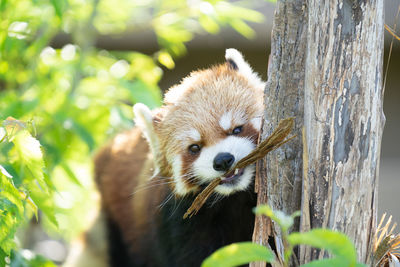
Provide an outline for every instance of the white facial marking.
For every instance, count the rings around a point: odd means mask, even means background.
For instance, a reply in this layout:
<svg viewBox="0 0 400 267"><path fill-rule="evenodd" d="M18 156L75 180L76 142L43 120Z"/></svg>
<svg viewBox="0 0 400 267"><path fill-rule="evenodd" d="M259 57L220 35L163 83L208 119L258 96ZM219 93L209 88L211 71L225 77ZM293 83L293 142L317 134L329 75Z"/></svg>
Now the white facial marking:
<svg viewBox="0 0 400 267"><path fill-rule="evenodd" d="M225 172L217 171L213 168L213 162L216 155L220 153L231 153L235 158L234 164L247 155L253 150L255 146L248 138L234 136L230 136L220 142L212 146L203 148L199 157L193 164L193 169L195 176L199 178L200 182L206 183L211 181L220 176ZM234 192L246 189L251 182L255 168L254 166L248 166L244 171L243 175L239 178L240 180L234 185L220 185L216 187L216 191L221 194L228 195Z"/></svg>
<svg viewBox="0 0 400 267"><path fill-rule="evenodd" d="M247 120L246 121L246 116L244 112L240 111L236 111L233 116L232 119L234 123L234 127L243 125L245 124Z"/></svg>
<svg viewBox="0 0 400 267"><path fill-rule="evenodd" d="M196 142L200 141L201 140L201 136L199 132L195 129L192 129L187 132L189 138Z"/></svg>
<svg viewBox="0 0 400 267"><path fill-rule="evenodd" d="M222 126L220 127L226 131L230 129L232 124L232 114L231 112L227 112L222 115L219 121L219 125Z"/></svg>
<svg viewBox="0 0 400 267"><path fill-rule="evenodd" d="M201 136L199 132L196 129L192 128L194 129L187 130L182 132L178 134L177 135L177 139L181 141L186 141L190 140L191 141L198 142L201 140Z"/></svg>
<svg viewBox="0 0 400 267"><path fill-rule="evenodd" d="M177 156L173 159L172 166L175 183L175 191L177 195L184 195L186 194L188 190L187 190L185 185L182 179L182 161L180 157L181 156Z"/></svg>
<svg viewBox="0 0 400 267"><path fill-rule="evenodd" d="M256 130L260 130L261 128L261 121L262 123L261 117L258 117L251 119L250 122L252 125Z"/></svg>

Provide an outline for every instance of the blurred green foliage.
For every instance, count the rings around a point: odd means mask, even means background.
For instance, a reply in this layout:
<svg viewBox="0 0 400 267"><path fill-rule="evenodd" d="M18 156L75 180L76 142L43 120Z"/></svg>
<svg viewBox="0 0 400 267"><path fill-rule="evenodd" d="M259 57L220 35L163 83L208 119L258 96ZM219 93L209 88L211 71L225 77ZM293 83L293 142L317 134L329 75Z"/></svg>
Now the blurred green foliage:
<svg viewBox="0 0 400 267"><path fill-rule="evenodd" d="M303 267L366 267L367 265L357 262L357 252L350 238L344 234L328 229L316 228L304 233L296 232L289 233L289 229L293 226L295 217L300 216L300 212L296 212L291 215L287 215L281 211L274 211L267 205L260 205L253 210L257 215L264 215L270 217L281 229L284 259L276 259L275 254L270 248L255 243L247 242L236 243L220 248L203 261L201 267L211 267L215 266L224 267L230 267L237 266L256 261L261 261L269 263L280 263L276 265L285 267L290 266L290 260L294 247L300 245L305 245L320 249L325 249L334 257L317 260L315 260L300 266Z"/></svg>
<svg viewBox="0 0 400 267"><path fill-rule="evenodd" d="M239 2L188 0L27 0L10 1L0 0L0 227L0 266L4 265L6 260L13 266L26 266L28 261L18 251L16 232L33 217L40 217L45 230L49 233L61 235L68 240L87 227L88 218L97 207L93 190L91 158L94 150L117 132L132 127L131 105L139 101L153 108L161 104L161 93L158 83L163 73L161 66L173 68L175 58L186 52L185 44L200 32L218 33L221 26L230 26L246 37L254 37L254 32L245 21L260 22L264 17L259 13L247 8L249 3ZM149 29L156 34L159 48L153 55L147 55L133 51L128 52L99 50L94 46L97 35L116 34ZM50 46L52 40L61 33L69 35L72 41L58 50ZM46 261L39 257L30 257L29 266L40 266Z"/></svg>

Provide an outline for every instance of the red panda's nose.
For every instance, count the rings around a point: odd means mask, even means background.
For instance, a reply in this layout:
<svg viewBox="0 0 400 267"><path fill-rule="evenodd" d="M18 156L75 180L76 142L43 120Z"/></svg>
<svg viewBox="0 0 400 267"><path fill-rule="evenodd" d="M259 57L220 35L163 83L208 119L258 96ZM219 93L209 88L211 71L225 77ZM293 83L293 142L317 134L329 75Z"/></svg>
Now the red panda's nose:
<svg viewBox="0 0 400 267"><path fill-rule="evenodd" d="M213 164L213 168L217 171L228 171L230 167L231 167L235 160L235 158L232 154L228 153L218 153L214 159Z"/></svg>

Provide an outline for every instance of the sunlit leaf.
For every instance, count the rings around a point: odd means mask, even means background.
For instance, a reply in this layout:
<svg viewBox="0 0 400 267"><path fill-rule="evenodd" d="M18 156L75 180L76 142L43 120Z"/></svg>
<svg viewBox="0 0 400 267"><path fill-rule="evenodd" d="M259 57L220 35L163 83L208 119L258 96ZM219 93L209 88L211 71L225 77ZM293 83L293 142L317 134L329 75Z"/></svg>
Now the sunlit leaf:
<svg viewBox="0 0 400 267"><path fill-rule="evenodd" d="M3 141L6 137L6 130L2 127L0 127L0 143L3 142Z"/></svg>
<svg viewBox="0 0 400 267"><path fill-rule="evenodd" d="M9 178L13 178L12 177L2 165L0 165L0 172L5 176Z"/></svg>
<svg viewBox="0 0 400 267"><path fill-rule="evenodd" d="M294 217L296 217L299 213L297 212L290 216L281 211L274 211L267 205L260 205L255 208L254 211L256 214L260 214L265 215L269 217L273 220L285 231L286 231L293 225L294 221Z"/></svg>
<svg viewBox="0 0 400 267"><path fill-rule="evenodd" d="M199 22L202 27L208 32L214 34L218 33L220 31L220 27L219 27L218 23L215 22L211 17L203 15L205 16L199 16Z"/></svg>
<svg viewBox="0 0 400 267"><path fill-rule="evenodd" d="M24 249L25 250L23 250L19 252L14 251L12 252L10 257L11 263L10 267L57 267L54 263L49 260L44 258L43 256L34 254L32 251Z"/></svg>
<svg viewBox="0 0 400 267"><path fill-rule="evenodd" d="M263 21L264 20L264 16L259 12L258 11L243 7L235 5L232 4L226 1L219 1L216 5L216 9L218 14L225 17L229 17L230 19L245 20L253 22L257 22L259 23Z"/></svg>
<svg viewBox="0 0 400 267"><path fill-rule="evenodd" d="M13 184L11 179L0 173L0 182L1 186L0 193L0 249L8 255L15 246L13 237L17 229L23 221L22 219L24 211L23 202L20 193L17 189Z"/></svg>
<svg viewBox="0 0 400 267"><path fill-rule="evenodd" d="M51 0L51 2L55 10L58 17L62 18L63 15L66 9L67 5L67 0Z"/></svg>
<svg viewBox="0 0 400 267"><path fill-rule="evenodd" d="M54 214L54 209L49 189L52 185L51 183L44 173L45 168L41 146L38 140L32 137L27 130L23 129L14 135L12 142L14 145L12 152L14 156L18 159L18 164L20 172L19 175L22 179L26 187L27 193L36 206L40 208L53 224L57 225Z"/></svg>
<svg viewBox="0 0 400 267"><path fill-rule="evenodd" d="M14 117L8 117L7 119L3 121L3 125L6 131L9 141L12 141L15 135L20 131L26 128L26 127L25 123L22 122L13 118Z"/></svg>
<svg viewBox="0 0 400 267"><path fill-rule="evenodd" d="M224 267L237 266L256 261L270 262L274 261L274 253L266 247L254 243L248 242L243 242L241 243L236 243L226 246L215 251L212 255L205 259L201 266L204 267L215 267L213 266Z"/></svg>
<svg viewBox="0 0 400 267"><path fill-rule="evenodd" d="M158 55L158 60L161 64L170 69L173 69L175 66L175 64L170 54L164 51L160 51Z"/></svg>
<svg viewBox="0 0 400 267"><path fill-rule="evenodd" d="M354 246L347 236L341 233L326 229L315 229L308 232L302 233L293 233L288 236L288 241L293 245L298 245L302 244L311 246L317 248L321 249L325 249L329 251L337 257L343 262L346 262L347 266L355 266L357 258L356 250Z"/></svg>
<svg viewBox="0 0 400 267"><path fill-rule="evenodd" d="M233 19L230 21L230 25L238 32L247 38L251 39L255 37L255 31L243 21L238 19Z"/></svg>
<svg viewBox="0 0 400 267"><path fill-rule="evenodd" d="M80 186L82 186L81 182L79 180L69 166L64 162L63 161L60 165L63 169L68 175L69 178L76 184Z"/></svg>
<svg viewBox="0 0 400 267"><path fill-rule="evenodd" d="M124 87L128 88L131 94L132 99L134 103L139 102L145 104L151 108L154 108L159 106L161 102L161 97L160 93L158 89L139 80L133 82L121 81L121 83Z"/></svg>

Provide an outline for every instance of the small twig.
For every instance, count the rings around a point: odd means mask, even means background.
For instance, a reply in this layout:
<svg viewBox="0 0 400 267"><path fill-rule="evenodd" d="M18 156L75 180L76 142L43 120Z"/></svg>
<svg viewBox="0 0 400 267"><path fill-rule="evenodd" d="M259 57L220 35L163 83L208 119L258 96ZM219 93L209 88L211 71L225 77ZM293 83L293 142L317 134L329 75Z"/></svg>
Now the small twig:
<svg viewBox="0 0 400 267"><path fill-rule="evenodd" d="M211 182L195 199L192 204L186 212L183 217L185 220L189 215L189 219L190 218L197 213L199 209L203 206L206 201L213 192L215 188L216 187L220 184L222 180L220 176Z"/></svg>
<svg viewBox="0 0 400 267"><path fill-rule="evenodd" d="M280 121L277 127L269 137L258 145L252 152L245 157L238 161L236 165L224 174L223 177L229 173L236 169L241 169L249 165L254 163L258 160L262 158L269 152L278 148L293 139L296 136L291 136L285 140L285 139L291 131L294 125L294 118L288 118ZM204 204L208 198L213 192L216 187L222 182L222 178L218 177L209 184L195 199L184 215L183 218L191 217L197 213Z"/></svg>
<svg viewBox="0 0 400 267"><path fill-rule="evenodd" d="M396 39L400 41L400 37L395 33L393 29L392 29L386 24L384 24L385 29Z"/></svg>

